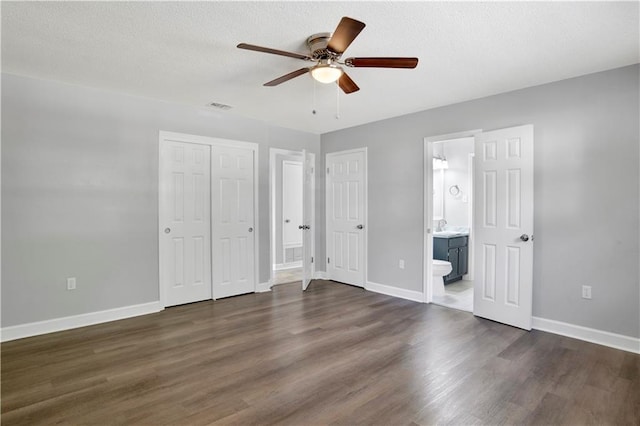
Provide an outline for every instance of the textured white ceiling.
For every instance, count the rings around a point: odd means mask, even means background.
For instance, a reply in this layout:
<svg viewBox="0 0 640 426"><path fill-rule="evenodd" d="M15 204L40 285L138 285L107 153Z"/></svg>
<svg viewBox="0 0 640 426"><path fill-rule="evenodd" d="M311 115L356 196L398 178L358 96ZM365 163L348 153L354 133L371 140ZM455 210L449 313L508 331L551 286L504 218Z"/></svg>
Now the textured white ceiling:
<svg viewBox="0 0 640 426"><path fill-rule="evenodd" d="M55 80L199 106L217 102L234 106L229 112L304 131L322 133L395 116L639 62L639 2L560 2L472 3L450 2L51 2L2 2L2 72ZM367 26L343 56L417 56L421 60L416 70L348 69L349 74L361 89L358 93L337 96L336 85L321 85L305 75L276 87L262 87L263 83L309 64L296 59L237 49L236 44L243 42L306 54L305 39L313 33L332 31L343 15L366 22ZM340 117L336 118L338 102Z"/></svg>

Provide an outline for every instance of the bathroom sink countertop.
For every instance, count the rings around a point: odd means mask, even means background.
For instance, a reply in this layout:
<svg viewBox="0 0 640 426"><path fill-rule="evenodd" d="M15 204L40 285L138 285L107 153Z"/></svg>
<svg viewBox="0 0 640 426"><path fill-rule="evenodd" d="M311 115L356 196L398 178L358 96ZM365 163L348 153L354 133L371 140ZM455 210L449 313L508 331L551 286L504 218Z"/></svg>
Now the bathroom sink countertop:
<svg viewBox="0 0 640 426"><path fill-rule="evenodd" d="M463 236L468 236L470 231L466 228L453 228L451 229L445 229L441 231L434 231L433 236L437 238L449 238Z"/></svg>

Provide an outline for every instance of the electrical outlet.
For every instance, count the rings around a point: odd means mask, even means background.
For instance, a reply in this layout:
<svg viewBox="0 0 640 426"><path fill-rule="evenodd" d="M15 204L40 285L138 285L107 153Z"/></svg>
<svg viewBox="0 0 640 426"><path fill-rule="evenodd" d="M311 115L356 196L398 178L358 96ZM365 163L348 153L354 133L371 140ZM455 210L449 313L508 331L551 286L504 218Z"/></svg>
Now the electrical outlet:
<svg viewBox="0 0 640 426"><path fill-rule="evenodd" d="M582 298L587 299L592 299L592 287L590 286L583 285L582 288Z"/></svg>
<svg viewBox="0 0 640 426"><path fill-rule="evenodd" d="M404 269L405 267L405 261L402 259L400 259L399 262L399 267L400 269Z"/></svg>
<svg viewBox="0 0 640 426"><path fill-rule="evenodd" d="M75 290L76 288L76 278L74 277L69 277L71 278L67 278L67 290Z"/></svg>

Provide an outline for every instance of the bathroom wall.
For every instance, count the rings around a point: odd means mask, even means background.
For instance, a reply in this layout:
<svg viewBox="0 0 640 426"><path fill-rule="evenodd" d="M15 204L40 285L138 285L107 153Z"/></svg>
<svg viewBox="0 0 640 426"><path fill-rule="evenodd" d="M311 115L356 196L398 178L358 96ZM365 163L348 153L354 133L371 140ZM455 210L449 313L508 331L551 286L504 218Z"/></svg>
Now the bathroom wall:
<svg viewBox="0 0 640 426"><path fill-rule="evenodd" d="M368 146L368 281L407 290L421 291L423 283L423 231L424 227L423 138L477 129L489 130L528 124L534 125L534 229L533 316L640 338L640 214L640 105L640 65L634 65L411 114L322 135L322 154ZM581 299L581 285L592 285L593 300ZM405 259L405 269L398 268L398 259Z"/></svg>
<svg viewBox="0 0 640 426"><path fill-rule="evenodd" d="M158 139L160 130L231 139L258 143L259 191L259 215L256 229L259 240L259 282L266 283L270 276L269 147L300 151L306 149L319 155L319 135L276 127L259 121L242 118L232 113L146 99L113 92L3 74L2 79L2 327L10 326L158 301ZM77 290L66 291L66 277L77 277ZM323 197L317 196L319 210L324 208Z"/></svg>
<svg viewBox="0 0 640 426"><path fill-rule="evenodd" d="M474 138L463 138L444 142L443 143L444 154L448 162L448 168L444 172L444 204L445 218L449 226L461 226L469 228L471 227L469 212L469 201L472 195L471 178L469 171L469 154L474 152ZM456 184L461 192L457 195L451 195L450 188Z"/></svg>

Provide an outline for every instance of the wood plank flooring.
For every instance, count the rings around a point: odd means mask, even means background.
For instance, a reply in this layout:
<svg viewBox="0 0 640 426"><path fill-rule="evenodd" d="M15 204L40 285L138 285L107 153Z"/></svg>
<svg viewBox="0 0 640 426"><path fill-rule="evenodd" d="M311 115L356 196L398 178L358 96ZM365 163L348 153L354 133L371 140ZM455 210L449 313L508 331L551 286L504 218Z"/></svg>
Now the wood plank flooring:
<svg viewBox="0 0 640 426"><path fill-rule="evenodd" d="M640 355L536 331L528 332L478 318L466 312L398 299L327 281L314 281L303 295L298 283L277 286L272 293L255 294L170 308L155 314L1 344L2 425L103 424L193 425L216 424L283 424L302 425L341 424L422 425L441 424L640 425Z"/></svg>

